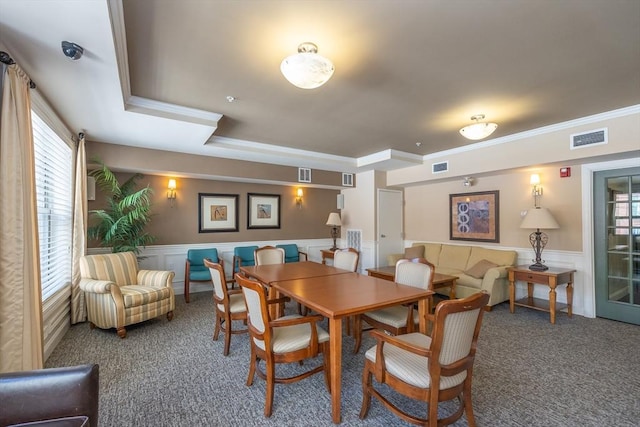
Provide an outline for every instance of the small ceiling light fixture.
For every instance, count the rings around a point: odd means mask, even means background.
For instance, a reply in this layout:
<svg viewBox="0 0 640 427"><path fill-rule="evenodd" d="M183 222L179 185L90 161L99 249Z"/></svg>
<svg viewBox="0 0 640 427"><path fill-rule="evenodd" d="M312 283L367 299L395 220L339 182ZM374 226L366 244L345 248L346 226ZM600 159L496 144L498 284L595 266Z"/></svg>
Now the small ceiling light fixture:
<svg viewBox="0 0 640 427"><path fill-rule="evenodd" d="M289 56L282 61L281 66L281 71L287 80L295 86L304 89L313 89L321 86L329 80L333 74L334 70L334 65L330 60L322 56L317 53L318 49L314 43L306 42L299 45L297 54Z"/></svg>
<svg viewBox="0 0 640 427"><path fill-rule="evenodd" d="M475 181L476 180L472 177L465 177L463 182L463 186L468 187L473 186Z"/></svg>
<svg viewBox="0 0 640 427"><path fill-rule="evenodd" d="M84 52L83 48L75 43L67 41L61 41L61 47L64 55L72 59L73 60L77 60L81 58Z"/></svg>
<svg viewBox="0 0 640 427"><path fill-rule="evenodd" d="M494 132L498 126L497 123L479 122L485 118L485 114L478 114L471 117L471 120L475 121L476 123L469 125L464 127L459 131L465 138L473 140L478 140L486 138Z"/></svg>
<svg viewBox="0 0 640 427"><path fill-rule="evenodd" d="M226 100L230 103L232 103L237 99L233 96L229 95L230 96L226 96Z"/></svg>

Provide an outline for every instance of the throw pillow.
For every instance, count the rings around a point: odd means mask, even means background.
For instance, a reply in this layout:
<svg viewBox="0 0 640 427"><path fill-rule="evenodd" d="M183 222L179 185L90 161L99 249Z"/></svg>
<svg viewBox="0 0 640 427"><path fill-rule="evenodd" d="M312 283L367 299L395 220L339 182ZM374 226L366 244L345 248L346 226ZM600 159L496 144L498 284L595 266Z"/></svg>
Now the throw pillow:
<svg viewBox="0 0 640 427"><path fill-rule="evenodd" d="M407 259L422 258L424 257L424 246L420 245L418 246L409 247L405 248L404 257L405 258Z"/></svg>
<svg viewBox="0 0 640 427"><path fill-rule="evenodd" d="M463 272L464 273L475 278L482 279L486 273L490 268L497 267L498 265L487 260L483 259L470 268Z"/></svg>

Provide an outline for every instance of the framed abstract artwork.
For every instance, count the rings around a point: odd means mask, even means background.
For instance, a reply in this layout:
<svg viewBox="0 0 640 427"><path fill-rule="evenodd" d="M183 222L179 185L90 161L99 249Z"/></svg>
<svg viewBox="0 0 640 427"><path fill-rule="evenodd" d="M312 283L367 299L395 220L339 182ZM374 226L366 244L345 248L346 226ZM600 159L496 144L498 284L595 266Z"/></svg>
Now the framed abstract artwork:
<svg viewBox="0 0 640 427"><path fill-rule="evenodd" d="M280 195L249 193L248 196L248 229L280 229Z"/></svg>
<svg viewBox="0 0 640 427"><path fill-rule="evenodd" d="M238 195L226 194L199 193L199 233L216 232L238 232Z"/></svg>
<svg viewBox="0 0 640 427"><path fill-rule="evenodd" d="M499 243L499 191L488 191L486 192L465 193L457 194L450 194L450 240L460 240Z"/></svg>

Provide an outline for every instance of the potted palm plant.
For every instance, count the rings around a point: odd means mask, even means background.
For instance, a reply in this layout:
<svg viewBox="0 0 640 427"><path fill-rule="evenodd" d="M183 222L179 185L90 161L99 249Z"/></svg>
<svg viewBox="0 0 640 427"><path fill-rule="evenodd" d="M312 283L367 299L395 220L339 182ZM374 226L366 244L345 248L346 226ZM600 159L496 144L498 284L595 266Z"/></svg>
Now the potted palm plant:
<svg viewBox="0 0 640 427"><path fill-rule="evenodd" d="M136 173L121 185L111 170L101 160L91 159L100 166L88 173L95 178L96 184L101 191L107 195L107 207L104 209L90 210L92 224L88 227L88 238L100 240L100 245L104 247L110 247L113 253L131 251L139 255L140 248L155 241L155 237L145 232L145 228L151 220L151 197L153 190L149 186L136 190L136 182L144 176L140 173Z"/></svg>

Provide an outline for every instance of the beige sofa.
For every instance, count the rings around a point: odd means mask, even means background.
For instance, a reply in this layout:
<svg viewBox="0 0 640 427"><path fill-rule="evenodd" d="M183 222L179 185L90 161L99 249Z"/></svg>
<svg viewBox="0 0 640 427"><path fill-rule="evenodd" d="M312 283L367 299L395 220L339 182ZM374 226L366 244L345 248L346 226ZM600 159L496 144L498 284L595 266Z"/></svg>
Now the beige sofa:
<svg viewBox="0 0 640 427"><path fill-rule="evenodd" d="M405 254L394 254L388 256L389 265L394 265L401 258L413 258L421 252L418 246L424 246L424 252L422 256L434 265L437 273L457 276L455 293L457 298L466 297L484 289L491 295L487 308L489 309L493 306L509 299L507 271L507 267L514 266L517 261L517 252L509 250L490 249L477 246L419 242L412 244L411 248L405 249ZM439 288L437 292L449 296L449 288Z"/></svg>

